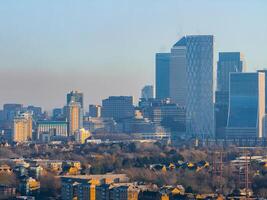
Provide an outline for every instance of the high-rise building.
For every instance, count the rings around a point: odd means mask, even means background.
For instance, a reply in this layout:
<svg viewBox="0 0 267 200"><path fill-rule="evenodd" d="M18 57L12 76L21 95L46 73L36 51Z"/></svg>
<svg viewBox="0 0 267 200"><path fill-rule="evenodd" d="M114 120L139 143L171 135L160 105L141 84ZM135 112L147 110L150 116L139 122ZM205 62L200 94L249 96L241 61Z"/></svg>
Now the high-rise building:
<svg viewBox="0 0 267 200"><path fill-rule="evenodd" d="M79 102L72 101L68 104L67 109L67 118L69 125L69 136L75 135L74 134L74 133L83 127L83 112L81 106Z"/></svg>
<svg viewBox="0 0 267 200"><path fill-rule="evenodd" d="M197 36L186 36L186 54L187 76L187 88L186 111L187 131L188 134L194 134L204 136L214 136L214 90L213 81L214 77L213 54L213 42L214 38L210 35L204 35L200 36L196 35Z"/></svg>
<svg viewBox="0 0 267 200"><path fill-rule="evenodd" d="M122 119L127 118L134 117L134 113L133 98L132 96L111 96L107 99L102 100L102 111L101 116L104 117L111 117L115 120L118 121Z"/></svg>
<svg viewBox="0 0 267 200"><path fill-rule="evenodd" d="M141 98L145 99L149 99L154 98L154 90L153 85L147 85L143 87L141 93Z"/></svg>
<svg viewBox="0 0 267 200"><path fill-rule="evenodd" d="M170 82L169 88L171 101L177 104L181 107L185 107L186 106L187 82L186 53L186 37L184 37L176 43L172 48L171 50L170 61L170 75L169 84Z"/></svg>
<svg viewBox="0 0 267 200"><path fill-rule="evenodd" d="M267 69L262 69L264 70L258 70L258 72L261 72L265 74L265 94L267 94L267 86L266 88L267 84ZM267 98L265 98L265 114L267 114ZM266 120L267 122L267 119ZM267 127L267 124L266 125Z"/></svg>
<svg viewBox="0 0 267 200"><path fill-rule="evenodd" d="M219 60L217 63L217 89L215 95L215 107L216 133L216 137L219 138L224 138L225 136L225 128L227 124L228 113L229 101L229 81L230 73L235 72L244 72L245 70L245 64L243 56L240 52L223 52L219 53Z"/></svg>
<svg viewBox="0 0 267 200"><path fill-rule="evenodd" d="M67 94L67 105L71 102L73 101L76 102L80 103L82 109L83 107L83 93L82 93L78 91L71 91L71 92Z"/></svg>
<svg viewBox="0 0 267 200"><path fill-rule="evenodd" d="M92 117L101 117L101 106L99 105L89 105L89 116Z"/></svg>
<svg viewBox="0 0 267 200"><path fill-rule="evenodd" d="M203 137L210 136L214 136L214 88L213 81L214 77L213 54L213 41L214 39L212 35L192 35L181 38L176 44L173 45L170 54L166 54L168 59L164 64L169 67L169 73L159 73L159 84L156 80L156 83L160 85L161 80L168 80L167 88L168 94L172 102L178 104L178 106L185 109L186 113L186 131L187 135L198 135Z"/></svg>
<svg viewBox="0 0 267 200"><path fill-rule="evenodd" d="M157 53L156 56L156 98L160 99L164 99L170 97L169 88L170 64L170 53Z"/></svg>
<svg viewBox="0 0 267 200"><path fill-rule="evenodd" d="M231 138L260 138L264 136L263 131L263 125L265 110L265 77L264 73L259 72L259 73L253 72L255 73L231 73L230 76L229 111L226 132L226 137Z"/></svg>
<svg viewBox="0 0 267 200"><path fill-rule="evenodd" d="M14 117L13 121L12 134L12 140L15 142L23 142L28 141L32 139L32 117L30 113L20 113L20 114L15 117Z"/></svg>

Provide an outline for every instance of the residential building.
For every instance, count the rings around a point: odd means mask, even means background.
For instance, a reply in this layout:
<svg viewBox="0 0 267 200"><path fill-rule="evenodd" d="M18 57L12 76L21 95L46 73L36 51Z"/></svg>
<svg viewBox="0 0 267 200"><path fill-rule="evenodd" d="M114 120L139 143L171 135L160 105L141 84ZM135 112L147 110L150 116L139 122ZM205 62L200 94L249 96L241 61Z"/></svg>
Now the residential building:
<svg viewBox="0 0 267 200"><path fill-rule="evenodd" d="M24 142L28 141L32 139L32 117L30 113L20 113L20 114L16 116L13 120L12 135L12 140L15 142Z"/></svg>
<svg viewBox="0 0 267 200"><path fill-rule="evenodd" d="M156 98L160 99L164 99L169 97L170 95L169 87L170 71L170 53L157 53L156 56L156 94Z"/></svg>
<svg viewBox="0 0 267 200"><path fill-rule="evenodd" d="M102 111L101 116L104 117L108 117L108 118L112 117L115 121L119 121L123 119L128 118L134 117L134 113L133 98L132 96L111 96L108 98L103 100L102 103Z"/></svg>
<svg viewBox="0 0 267 200"><path fill-rule="evenodd" d="M79 102L72 101L68 104L67 109L67 118L69 125L69 130L68 128L69 133L69 137L70 136L74 135L74 133L83 127L83 111Z"/></svg>
<svg viewBox="0 0 267 200"><path fill-rule="evenodd" d="M259 138L264 137L263 130L263 124L265 112L265 74L261 72L255 73L231 73L230 76L229 111L226 132L226 138Z"/></svg>
<svg viewBox="0 0 267 200"><path fill-rule="evenodd" d="M141 93L141 98L145 99L149 99L154 98L154 90L153 85L147 85L143 87Z"/></svg>

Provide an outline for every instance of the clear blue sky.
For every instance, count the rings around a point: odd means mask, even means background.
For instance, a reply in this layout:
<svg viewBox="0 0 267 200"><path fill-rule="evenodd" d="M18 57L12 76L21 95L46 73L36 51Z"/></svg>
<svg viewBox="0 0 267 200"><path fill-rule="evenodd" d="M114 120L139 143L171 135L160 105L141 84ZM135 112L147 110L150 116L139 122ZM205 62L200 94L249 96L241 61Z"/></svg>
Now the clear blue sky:
<svg viewBox="0 0 267 200"><path fill-rule="evenodd" d="M83 91L85 95L85 103L100 103L101 99L111 95L133 95L137 98L143 85L154 83L154 54L161 51L166 53L174 43L182 36L186 34L215 34L215 55L219 51L239 51L244 52L249 70L267 67L267 0L261 0L71 0L1 0L0 8L0 105L7 102L15 102L38 105L42 106L47 109L63 106L65 102L65 94L70 90L77 89Z"/></svg>

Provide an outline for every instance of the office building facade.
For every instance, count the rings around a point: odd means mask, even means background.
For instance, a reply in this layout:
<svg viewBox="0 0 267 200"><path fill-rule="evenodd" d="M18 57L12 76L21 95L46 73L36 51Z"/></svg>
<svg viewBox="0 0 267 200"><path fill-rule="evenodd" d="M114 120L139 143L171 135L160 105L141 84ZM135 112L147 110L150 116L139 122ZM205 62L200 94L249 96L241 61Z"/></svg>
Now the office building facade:
<svg viewBox="0 0 267 200"><path fill-rule="evenodd" d="M105 118L112 118L116 121L119 121L126 118L130 118L134 117L134 113L133 98L132 96L112 96L108 98L103 100L102 103L102 111L101 116Z"/></svg>
<svg viewBox="0 0 267 200"><path fill-rule="evenodd" d="M170 64L170 53L157 53L156 56L156 94L156 98L160 99L164 99L170 97L169 88Z"/></svg>
<svg viewBox="0 0 267 200"><path fill-rule="evenodd" d="M217 139L218 138L224 138L225 136L225 130L227 123L228 114L229 100L229 86L230 80L229 82L230 73L235 72L244 72L245 70L245 63L243 55L239 52L220 52L219 55L219 59L217 63L217 87L215 95L215 118L216 128L215 130Z"/></svg>
<svg viewBox="0 0 267 200"><path fill-rule="evenodd" d="M68 135L68 123L65 121L38 121L37 124L37 134L38 138L39 138L41 134L46 133L50 133L52 137L53 136L58 136L67 137Z"/></svg>
<svg viewBox="0 0 267 200"><path fill-rule="evenodd" d="M177 104L181 107L185 107L186 105L187 85L187 81L186 60L186 37L184 37L176 43L171 49L170 60L170 70L169 75L170 77L169 82L170 98L172 102Z"/></svg>
<svg viewBox="0 0 267 200"><path fill-rule="evenodd" d="M213 51L214 49L213 44L214 36L206 35L201 36L186 36L186 51L187 73L187 89L186 110L187 130L188 134L200 135L204 137L214 136L214 89L213 82L214 78L213 55Z"/></svg>
<svg viewBox="0 0 267 200"><path fill-rule="evenodd" d="M89 117L101 117L101 106L99 105L89 105Z"/></svg>
<svg viewBox="0 0 267 200"><path fill-rule="evenodd" d="M260 72L258 73L231 73L230 76L229 110L227 126L226 131L226 137L231 138L259 138L263 137L263 125L265 110L265 74Z"/></svg>

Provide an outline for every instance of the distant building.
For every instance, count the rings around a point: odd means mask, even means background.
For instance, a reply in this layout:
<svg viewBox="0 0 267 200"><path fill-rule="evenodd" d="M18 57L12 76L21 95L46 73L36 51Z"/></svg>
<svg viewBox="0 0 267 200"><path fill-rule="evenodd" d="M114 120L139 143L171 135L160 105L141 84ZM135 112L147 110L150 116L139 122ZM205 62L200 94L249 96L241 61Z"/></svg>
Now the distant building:
<svg viewBox="0 0 267 200"><path fill-rule="evenodd" d="M89 138L91 135L89 131L84 129L83 127L82 129L79 129L81 130L75 132L75 140L77 143L84 144L87 138Z"/></svg>
<svg viewBox="0 0 267 200"><path fill-rule="evenodd" d="M113 118L93 117L85 117L83 123L83 127L91 132L109 133L113 133L116 132L116 123Z"/></svg>
<svg viewBox="0 0 267 200"><path fill-rule="evenodd" d="M67 94L67 105L71 103L73 101L79 103L80 103L82 109L84 105L83 102L83 93L82 93L78 91L71 91L71 92Z"/></svg>
<svg viewBox="0 0 267 200"><path fill-rule="evenodd" d="M141 98L145 99L149 99L154 98L154 89L152 85L147 85L143 87L141 93Z"/></svg>
<svg viewBox="0 0 267 200"><path fill-rule="evenodd" d="M186 58L187 60L186 53L187 53L186 48L187 48L186 43L187 39L184 37L176 43L175 44L171 49L170 62L170 83L169 87L170 93L169 97L171 98L171 101L177 104L181 107L185 107L186 106L187 90L187 68L186 63L187 65Z"/></svg>
<svg viewBox="0 0 267 200"><path fill-rule="evenodd" d="M4 120L11 121L13 121L14 117L19 114L22 110L23 109L23 105L21 104L4 104L3 109Z"/></svg>
<svg viewBox="0 0 267 200"><path fill-rule="evenodd" d="M101 117L101 106L99 105L89 105L89 117Z"/></svg>
<svg viewBox="0 0 267 200"><path fill-rule="evenodd" d="M187 88L186 111L186 119L187 125L186 129L187 135L195 135L207 137L214 137L214 87L213 83L214 77L213 54L214 49L213 45L214 37L211 35L197 35L195 36L186 36L186 54L187 76Z"/></svg>
<svg viewBox="0 0 267 200"><path fill-rule="evenodd" d="M265 74L265 86L267 86L267 69L262 69L264 70L259 70L257 71ZM265 98L265 112L267 115L267 98ZM265 87L265 94L267 94L267 87ZM267 127L267 124L266 125Z"/></svg>
<svg viewBox="0 0 267 200"><path fill-rule="evenodd" d="M170 71L170 53L157 53L156 56L156 94L156 98L160 99L164 99L169 97L170 95L169 87Z"/></svg>
<svg viewBox="0 0 267 200"><path fill-rule="evenodd" d="M214 39L212 35L190 35L182 37L178 42L176 42L173 46L170 54L156 54L156 90L160 95L156 94L156 97L160 99L164 99L169 97L172 102L185 109L186 115L186 131L187 135L197 135L203 137L214 137L214 86L213 82L214 78L213 53L214 49L213 44ZM159 88L165 88L159 90L157 86L163 86Z"/></svg>
<svg viewBox="0 0 267 200"><path fill-rule="evenodd" d="M72 101L68 104L67 109L67 117L69 125L69 136L75 135L74 134L74 133L83 127L83 112L81 106L79 102Z"/></svg>
<svg viewBox="0 0 267 200"><path fill-rule="evenodd" d="M32 118L37 121L37 120L41 120L42 118L42 108L40 107L32 106L28 106L26 109L28 113L29 111L32 115Z"/></svg>
<svg viewBox="0 0 267 200"><path fill-rule="evenodd" d="M229 82L230 73L235 72L244 72L245 70L245 64L243 56L240 52L222 52L220 53L219 54L219 60L217 64L217 89L215 95L215 109L216 131L216 137L221 138L225 137L224 131L225 133L225 128L227 124L228 113L229 101Z"/></svg>
<svg viewBox="0 0 267 200"><path fill-rule="evenodd" d="M54 110L53 108L52 115L53 120L60 120L64 119L65 115L64 117L63 109L61 108L55 108Z"/></svg>
<svg viewBox="0 0 267 200"><path fill-rule="evenodd" d="M19 115L15 117L13 121L12 134L12 140L15 142L24 142L28 141L32 139L32 118L31 114L27 113L20 113Z"/></svg>
<svg viewBox="0 0 267 200"><path fill-rule="evenodd" d="M41 134L45 133L49 133L50 136L58 136L67 137L68 135L68 123L65 121L38 121L37 124L37 134L38 138L39 138Z"/></svg>
<svg viewBox="0 0 267 200"><path fill-rule="evenodd" d="M227 124L226 133L226 137L231 138L259 138L264 137L263 132L263 125L265 110L265 77L264 73L258 72L260 73L230 73L230 86L229 109L228 120Z"/></svg>
<svg viewBox="0 0 267 200"><path fill-rule="evenodd" d="M121 120L125 118L130 118L134 116L134 110L133 101L133 97L131 96L112 96L107 99L104 99L102 102L102 111L101 116L105 118L106 117L110 118L111 116L114 120L118 121Z"/></svg>

